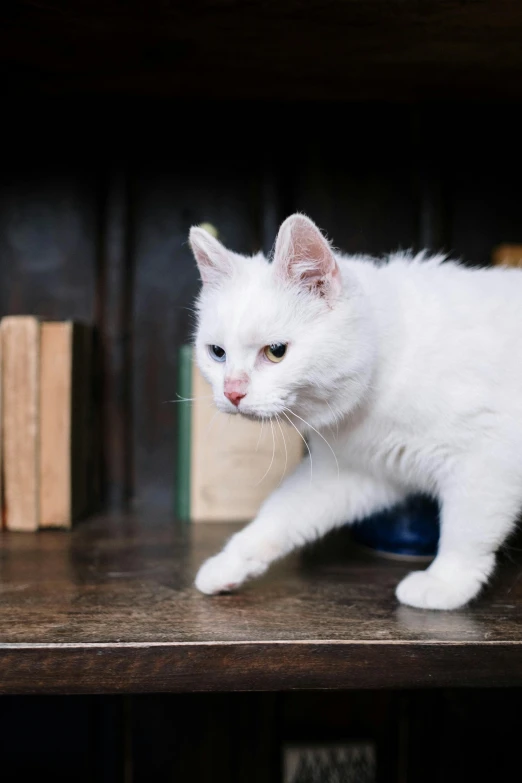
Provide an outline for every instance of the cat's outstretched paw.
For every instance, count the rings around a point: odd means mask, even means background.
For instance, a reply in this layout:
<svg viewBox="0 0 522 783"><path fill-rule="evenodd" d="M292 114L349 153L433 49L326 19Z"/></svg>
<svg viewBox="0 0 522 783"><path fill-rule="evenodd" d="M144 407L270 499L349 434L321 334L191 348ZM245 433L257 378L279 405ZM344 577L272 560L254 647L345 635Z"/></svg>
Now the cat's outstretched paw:
<svg viewBox="0 0 522 783"><path fill-rule="evenodd" d="M479 580L470 576L458 579L446 580L428 571L419 571L411 573L401 581L396 590L396 596L401 603L421 609L452 610L460 608L469 602L479 592L481 585Z"/></svg>
<svg viewBox="0 0 522 783"><path fill-rule="evenodd" d="M232 591L241 585L246 579L260 575L267 569L267 564L251 558L247 558L232 551L225 550L207 560L200 569L195 580L195 585L203 594L214 594Z"/></svg>

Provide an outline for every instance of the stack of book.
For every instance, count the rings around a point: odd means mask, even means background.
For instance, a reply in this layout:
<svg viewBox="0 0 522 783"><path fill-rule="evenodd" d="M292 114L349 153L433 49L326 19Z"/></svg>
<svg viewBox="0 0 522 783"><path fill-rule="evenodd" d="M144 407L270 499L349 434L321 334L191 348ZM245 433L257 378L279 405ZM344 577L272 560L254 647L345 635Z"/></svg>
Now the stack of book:
<svg viewBox="0 0 522 783"><path fill-rule="evenodd" d="M248 521L254 517L263 501L297 465L303 457L304 441L296 430L283 420L279 423L250 421L238 415L228 415L217 411L212 400L212 391L194 363L192 346L183 346L180 351L178 416L178 453L175 488L175 510L179 518L194 522Z"/></svg>
<svg viewBox="0 0 522 783"><path fill-rule="evenodd" d="M43 322L32 316L4 317L0 325L1 365L2 490L4 527L14 531L35 531L41 528L70 528L73 521L88 511L92 473L91 364L92 334L90 328L71 322Z"/></svg>

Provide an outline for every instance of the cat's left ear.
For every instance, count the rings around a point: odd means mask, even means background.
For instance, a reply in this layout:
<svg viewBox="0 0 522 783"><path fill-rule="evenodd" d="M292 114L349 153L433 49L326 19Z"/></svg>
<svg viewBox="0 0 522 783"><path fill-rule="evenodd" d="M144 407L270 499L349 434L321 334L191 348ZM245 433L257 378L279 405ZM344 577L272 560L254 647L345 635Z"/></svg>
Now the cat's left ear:
<svg viewBox="0 0 522 783"><path fill-rule="evenodd" d="M279 230L276 242L273 261L276 273L281 279L294 283L331 302L339 294L341 287L340 271L330 245L313 221L301 214L294 214L285 220Z"/></svg>
<svg viewBox="0 0 522 783"><path fill-rule="evenodd" d="M224 276L230 276L233 272L233 267L229 252L218 240L202 227L195 226L190 229L189 238L189 242L200 272L201 277L203 284L217 284Z"/></svg>

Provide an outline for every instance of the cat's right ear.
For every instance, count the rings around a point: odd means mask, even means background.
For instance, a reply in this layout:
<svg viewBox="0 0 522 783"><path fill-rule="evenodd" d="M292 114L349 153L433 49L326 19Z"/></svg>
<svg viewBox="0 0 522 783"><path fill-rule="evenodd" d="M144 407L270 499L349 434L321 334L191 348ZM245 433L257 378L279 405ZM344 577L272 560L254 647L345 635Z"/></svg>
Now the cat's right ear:
<svg viewBox="0 0 522 783"><path fill-rule="evenodd" d="M229 253L225 247L214 237L204 229L197 226L190 228L189 238L189 242L197 264L203 284L214 284L219 282L224 276L228 276L232 273L233 269Z"/></svg>
<svg viewBox="0 0 522 783"><path fill-rule="evenodd" d="M304 215L297 213L286 219L281 226L276 240L273 263L278 278L292 283L332 302L337 296L341 287L341 279L339 269L333 252L329 243L314 223Z"/></svg>

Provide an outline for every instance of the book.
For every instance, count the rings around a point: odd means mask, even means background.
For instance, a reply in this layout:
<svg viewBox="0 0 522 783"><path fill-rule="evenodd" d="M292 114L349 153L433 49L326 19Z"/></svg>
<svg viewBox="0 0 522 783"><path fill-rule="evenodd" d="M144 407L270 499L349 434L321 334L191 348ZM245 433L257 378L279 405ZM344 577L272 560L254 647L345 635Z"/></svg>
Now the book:
<svg viewBox="0 0 522 783"><path fill-rule="evenodd" d="M1 323L0 326L0 530L4 529L5 523L4 490L3 473L3 413L3 384L2 380L3 374L3 355L1 331Z"/></svg>
<svg viewBox="0 0 522 783"><path fill-rule="evenodd" d="M40 393L40 448L39 457L40 483L40 527L70 528L73 521L89 510L89 470L91 422L90 418L91 390L91 353L92 337L90 329L86 326L69 321L65 322L48 322L41 325Z"/></svg>
<svg viewBox="0 0 522 783"><path fill-rule="evenodd" d="M178 386L180 399L176 403L178 407L178 421L176 473L175 480L175 513L181 520L189 520L191 515L191 504L190 500L191 490L191 432L192 407L190 400L192 396L193 351L191 346L183 345L179 350Z"/></svg>
<svg viewBox="0 0 522 783"><path fill-rule="evenodd" d="M40 373L40 324L36 318L29 316L12 316L3 318L1 325L2 350L3 456L5 512L7 529L15 531L33 531L38 529L39 521L39 395Z"/></svg>
<svg viewBox="0 0 522 783"><path fill-rule="evenodd" d="M522 267L522 245L518 244L502 244L494 249L492 256L492 263L495 265L499 265L511 267Z"/></svg>
<svg viewBox="0 0 522 783"><path fill-rule="evenodd" d="M304 443L298 432L286 423L267 422L263 423L251 421L239 415L228 415L218 411L212 403L212 390L193 361L193 349L189 346L182 346L179 357L178 448L175 487L175 510L179 518L195 522L246 521L254 518L262 503L288 473L294 470L303 457Z"/></svg>
<svg viewBox="0 0 522 783"><path fill-rule="evenodd" d="M343 742L326 742L315 744L308 743L285 745L283 751L284 783L325 783L325 781L352 781L356 783L374 783L377 779L377 755L375 743L371 740L356 739Z"/></svg>

